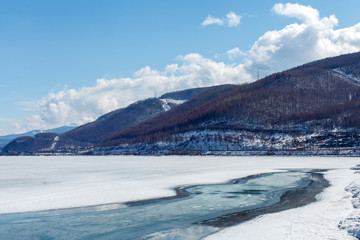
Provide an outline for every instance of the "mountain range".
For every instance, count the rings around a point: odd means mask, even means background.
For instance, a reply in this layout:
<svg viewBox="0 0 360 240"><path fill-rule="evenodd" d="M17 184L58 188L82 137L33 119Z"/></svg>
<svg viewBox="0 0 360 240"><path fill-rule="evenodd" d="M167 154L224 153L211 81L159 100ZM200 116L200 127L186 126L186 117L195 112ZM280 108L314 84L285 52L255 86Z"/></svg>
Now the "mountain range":
<svg viewBox="0 0 360 240"><path fill-rule="evenodd" d="M360 123L360 53L353 53L312 62L283 72L273 74L250 84L236 85L225 85L185 90L166 94L161 97L143 100L101 116L97 120L74 129L60 135L44 135L15 139L3 148L3 154L53 154L57 153L88 154L230 154L238 155L253 154L338 154L359 155Z"/></svg>
<svg viewBox="0 0 360 240"><path fill-rule="evenodd" d="M8 135L0 136L0 147L2 147L6 145L12 141L13 140L17 138L26 136L33 137L37 134L40 133L52 133L61 134L71 130L75 128L76 127L70 126L64 126L60 127L51 129L43 130L34 130L30 131L20 134L12 134Z"/></svg>

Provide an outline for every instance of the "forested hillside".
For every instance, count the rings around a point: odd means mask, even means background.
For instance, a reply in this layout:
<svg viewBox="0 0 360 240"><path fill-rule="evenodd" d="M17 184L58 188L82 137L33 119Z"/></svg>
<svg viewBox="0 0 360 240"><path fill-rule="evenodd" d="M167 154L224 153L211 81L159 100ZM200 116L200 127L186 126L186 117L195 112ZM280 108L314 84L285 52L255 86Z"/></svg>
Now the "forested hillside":
<svg viewBox="0 0 360 240"><path fill-rule="evenodd" d="M103 141L102 146L108 146L129 143L154 143L175 134L204 129L210 129L215 126L230 129L236 128L279 129L301 129L310 131L340 129L346 130L357 129L360 125L359 107L360 103L360 76L359 71L360 53L356 53L322 60L280 73L274 74L251 84L235 87L232 91L223 93L220 89L205 92L180 107L175 111L165 113L121 132ZM218 96L208 101L201 101L209 95Z"/></svg>

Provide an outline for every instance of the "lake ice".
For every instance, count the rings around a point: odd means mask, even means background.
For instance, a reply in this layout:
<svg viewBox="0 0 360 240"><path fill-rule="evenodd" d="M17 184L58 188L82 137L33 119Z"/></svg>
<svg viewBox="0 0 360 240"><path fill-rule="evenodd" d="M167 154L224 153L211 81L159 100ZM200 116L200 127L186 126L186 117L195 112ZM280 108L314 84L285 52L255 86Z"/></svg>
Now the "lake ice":
<svg viewBox="0 0 360 240"><path fill-rule="evenodd" d="M209 239L230 239L235 236L248 236L244 239L251 239L251 236L267 236L271 227L273 239L288 239L291 234L298 239L300 230L308 230L300 236L321 239L329 237L336 239L353 239L345 231L338 228L338 223L354 212L349 194L344 188L358 180L358 176L350 168L358 164L359 160L355 158L291 157L187 157L183 156L163 157L131 157L125 156L86 157L0 157L0 213L12 213L76 207L112 203L118 203L119 207L123 202L175 195L171 188L182 185L221 183L231 179L248 176L254 174L280 171L284 169L305 168L313 169L318 168L331 169L325 175L332 185L319 196L319 201L304 207L267 215L225 230L210 236Z"/></svg>

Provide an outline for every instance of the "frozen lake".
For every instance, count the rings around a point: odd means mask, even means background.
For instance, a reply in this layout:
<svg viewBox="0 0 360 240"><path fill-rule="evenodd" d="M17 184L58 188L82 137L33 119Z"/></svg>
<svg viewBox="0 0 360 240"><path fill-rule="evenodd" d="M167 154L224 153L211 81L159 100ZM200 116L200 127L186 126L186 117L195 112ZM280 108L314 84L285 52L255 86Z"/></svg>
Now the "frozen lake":
<svg viewBox="0 0 360 240"><path fill-rule="evenodd" d="M360 162L355 158L266 157L117 157L0 157L0 207L1 235L21 232L24 239L46 239L46 235L57 239L81 238L81 231L92 232L93 238L116 239L120 236L129 236L122 239L138 239L140 235L136 235L136 228L147 229L141 236L157 239L164 239L169 229L161 223L166 222L171 225L172 234L177 231L189 234L183 239L195 239L219 230L215 227L202 225L196 228L188 223L199 222L228 212L238 211L247 207L264 206L274 203L285 189L306 185L310 179L309 174L299 171L286 173L285 169L329 169L325 176L333 185L320 195L319 202L307 205L311 206L321 203L325 204L321 209L326 212L328 207L332 209L333 214L325 219L314 220L330 225L325 227L327 234L332 237L340 236L344 239L353 239L344 232L338 229L337 224L351 212L351 202L337 206L332 198L346 199L345 187L357 178L350 169ZM212 185L196 186L185 189L192 194L183 201L176 199L129 207L123 203L153 198L175 196L174 187L203 184L218 184L233 179L261 173L277 173L278 174L266 174L256 179L244 180L247 184ZM240 225L218 233L209 238L229 239L239 233L236 229L247 224ZM92 207L43 212L35 211L90 206L101 205ZM251 232L241 230L242 237ZM305 206L302 213L307 213ZM284 227L277 232L282 233ZM179 225L184 229L178 230ZM304 226L310 224L303 222ZM113 233L108 235L100 233Z"/></svg>
<svg viewBox="0 0 360 240"><path fill-rule="evenodd" d="M231 181L226 184L216 184L182 187L178 191L183 193L178 198L160 199L149 201L141 201L129 203L125 206L116 204L61 210L37 212L20 214L10 214L0 215L0 239L113 239L172 239L176 238L189 239L199 239L219 230L219 228L210 226L221 224L228 225L228 221L216 218L229 214L267 207L280 202L280 198L286 191L306 188L313 181L317 180L315 174L301 171L291 171L275 173L261 174Z"/></svg>

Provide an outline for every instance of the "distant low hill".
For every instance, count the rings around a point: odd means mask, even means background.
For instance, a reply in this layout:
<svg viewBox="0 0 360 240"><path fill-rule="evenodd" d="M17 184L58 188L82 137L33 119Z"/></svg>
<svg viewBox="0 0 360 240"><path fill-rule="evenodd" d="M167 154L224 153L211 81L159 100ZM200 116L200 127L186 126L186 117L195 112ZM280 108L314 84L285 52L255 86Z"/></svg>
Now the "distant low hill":
<svg viewBox="0 0 360 240"><path fill-rule="evenodd" d="M61 134L71 130L75 128L76 127L70 126L64 126L56 128L45 130L33 130L25 133L19 134L14 134L2 136L0 136L0 147L2 147L9 143L13 140L19 137L25 137L23 136L34 137L36 134L41 133L46 133L50 132L52 133Z"/></svg>
<svg viewBox="0 0 360 240"><path fill-rule="evenodd" d="M197 88L180 91L165 94L158 98L150 98L136 102L124 108L119 109L99 117L96 121L80 126L60 136L58 147L66 147L89 146L97 144L107 137L113 134L133 126L148 119L156 116L173 108L182 103L207 90L207 88Z"/></svg>
<svg viewBox="0 0 360 240"><path fill-rule="evenodd" d="M69 130L62 134L57 133L56 144L54 144L55 136L47 138L47 142L45 145L44 139L36 135L37 132L31 132L31 134L19 136L20 138L15 139L2 149L4 154L20 154L25 152L28 154L34 153L40 150L46 149L46 151L60 149L70 150L72 151L95 145L102 141L105 138L115 133L130 127L157 115L170 110L180 104L207 90L209 88L195 88L179 91L164 94L158 98L150 98L136 102L124 108L121 108L101 116L97 120Z"/></svg>

